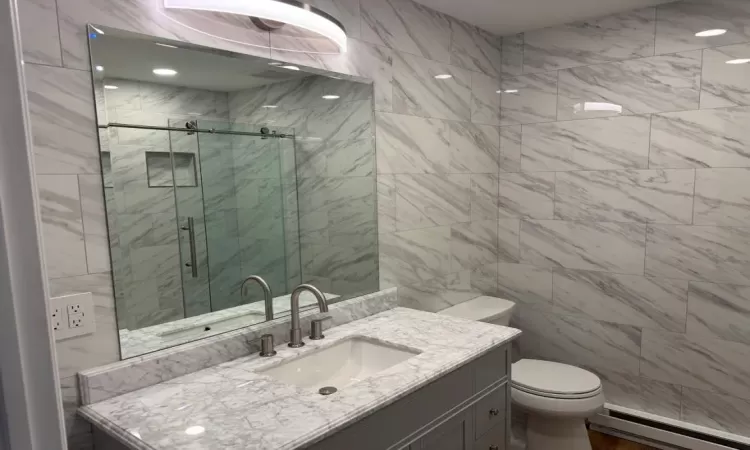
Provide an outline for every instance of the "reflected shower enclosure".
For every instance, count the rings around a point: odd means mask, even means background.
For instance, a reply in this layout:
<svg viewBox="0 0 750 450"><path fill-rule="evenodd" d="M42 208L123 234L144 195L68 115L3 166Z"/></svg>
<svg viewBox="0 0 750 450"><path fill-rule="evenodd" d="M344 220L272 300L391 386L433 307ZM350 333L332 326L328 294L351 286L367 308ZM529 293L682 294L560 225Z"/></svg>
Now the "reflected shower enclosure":
<svg viewBox="0 0 750 450"><path fill-rule="evenodd" d="M289 293L300 283L312 283L323 291L330 303L379 290L372 84L279 68L270 61L99 27L104 34L92 32L90 38L109 240L122 357L130 357L246 326L266 320L263 293L257 284L249 282L241 293L242 281L253 274L262 277L272 289L275 318L289 313ZM302 298L302 305L313 304L313 298Z"/></svg>

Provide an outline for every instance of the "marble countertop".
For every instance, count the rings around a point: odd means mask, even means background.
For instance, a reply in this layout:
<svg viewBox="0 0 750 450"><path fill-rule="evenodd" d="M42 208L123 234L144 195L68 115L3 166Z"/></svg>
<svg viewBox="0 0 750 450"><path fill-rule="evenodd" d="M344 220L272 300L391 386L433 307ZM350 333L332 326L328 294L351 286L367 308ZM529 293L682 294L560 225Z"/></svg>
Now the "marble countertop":
<svg viewBox="0 0 750 450"><path fill-rule="evenodd" d="M239 449L278 450L295 449L312 443L332 434L516 337L520 330L403 308L396 308L370 317L327 330L324 341L307 341L307 346L296 349L278 345L278 356L271 358L245 357L82 408L78 413L131 448L147 450L202 449ZM316 390L287 385L257 372L353 337L364 337L420 351L418 355L326 397L319 395Z"/></svg>

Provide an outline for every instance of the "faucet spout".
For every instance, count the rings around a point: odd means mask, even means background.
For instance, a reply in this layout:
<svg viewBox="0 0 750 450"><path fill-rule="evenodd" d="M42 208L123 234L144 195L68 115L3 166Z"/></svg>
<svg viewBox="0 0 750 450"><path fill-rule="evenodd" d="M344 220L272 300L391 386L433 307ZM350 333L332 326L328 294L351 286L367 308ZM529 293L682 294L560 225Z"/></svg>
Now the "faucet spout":
<svg viewBox="0 0 750 450"><path fill-rule="evenodd" d="M269 286L265 280L261 277L256 275L251 275L244 280L241 286L241 296L245 297L245 285L250 281L255 281L260 285L264 292L265 310L266 320L270 321L274 319L273 302L273 297L272 292Z"/></svg>
<svg viewBox="0 0 750 450"><path fill-rule="evenodd" d="M303 291L310 291L316 298L320 312L328 312L328 308L327 301L324 294L317 288L309 284L301 284L292 291L291 298L291 321L290 340L289 347L296 348L304 346L304 342L302 340L302 331L300 326L299 297Z"/></svg>

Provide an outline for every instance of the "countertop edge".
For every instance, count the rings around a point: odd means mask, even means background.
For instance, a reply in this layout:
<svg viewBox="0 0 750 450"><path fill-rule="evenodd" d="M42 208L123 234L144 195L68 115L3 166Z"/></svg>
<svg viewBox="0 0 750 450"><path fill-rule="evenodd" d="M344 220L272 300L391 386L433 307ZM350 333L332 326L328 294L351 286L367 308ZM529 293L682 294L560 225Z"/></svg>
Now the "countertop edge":
<svg viewBox="0 0 750 450"><path fill-rule="evenodd" d="M87 405L78 408L77 414L124 445L133 450L157 450L146 442L133 435L103 416Z"/></svg>

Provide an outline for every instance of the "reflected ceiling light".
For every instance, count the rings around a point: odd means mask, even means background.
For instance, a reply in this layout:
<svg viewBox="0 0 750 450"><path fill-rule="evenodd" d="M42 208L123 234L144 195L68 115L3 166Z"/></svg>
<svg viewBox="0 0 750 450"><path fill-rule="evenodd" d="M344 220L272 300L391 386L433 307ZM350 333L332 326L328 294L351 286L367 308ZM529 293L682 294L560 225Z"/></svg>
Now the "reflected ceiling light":
<svg viewBox="0 0 750 450"><path fill-rule="evenodd" d="M170 48L178 48L177 46L161 43L155 43L155 45Z"/></svg>
<svg viewBox="0 0 750 450"><path fill-rule="evenodd" d="M252 17L261 19L265 21L272 21L290 25L301 28L324 37L336 44L341 54L347 52L347 36L343 25L331 16L320 10L305 3L296 1L292 2L278 0L258 0L248 1L226 0L164 0L164 6L168 9L183 9L235 14L245 17Z"/></svg>
<svg viewBox="0 0 750 450"><path fill-rule="evenodd" d="M505 89L507 90L497 91L499 94L500 92L508 94L514 94L519 92L519 90L517 89Z"/></svg>
<svg viewBox="0 0 750 450"><path fill-rule="evenodd" d="M160 76L175 76L178 72L174 70L169 68L156 68L152 70L154 74Z"/></svg>
<svg viewBox="0 0 750 450"><path fill-rule="evenodd" d="M728 32L727 31L726 29L709 29L711 30L706 30L696 33L695 36L700 37L710 37L722 35Z"/></svg>
<svg viewBox="0 0 750 450"><path fill-rule="evenodd" d="M282 68L295 71L299 71L300 69L299 67L292 65L284 65L280 67Z"/></svg>
<svg viewBox="0 0 750 450"><path fill-rule="evenodd" d="M337 95L323 95L322 98L328 100L333 100L338 99L341 97Z"/></svg>
<svg viewBox="0 0 750 450"><path fill-rule="evenodd" d="M100 65L96 65L98 66L95 66L96 71L100 72L104 71L104 67Z"/></svg>
<svg viewBox="0 0 750 450"><path fill-rule="evenodd" d="M745 64L750 63L750 59L735 59L727 61L726 60L726 64L730 64L734 65Z"/></svg>
<svg viewBox="0 0 750 450"><path fill-rule="evenodd" d="M435 79L443 80L446 79L451 79L453 76L449 74L439 74L434 76Z"/></svg>
<svg viewBox="0 0 750 450"><path fill-rule="evenodd" d="M111 90L119 89L118 88L118 86L114 85L104 85L104 89Z"/></svg>
<svg viewBox="0 0 750 450"><path fill-rule="evenodd" d="M272 109L274 108L278 108L278 106L276 105L263 105L262 108Z"/></svg>
<svg viewBox="0 0 750 450"><path fill-rule="evenodd" d="M270 62L269 65L274 66L279 66L283 64L284 63L278 62Z"/></svg>
<svg viewBox="0 0 750 450"><path fill-rule="evenodd" d="M205 428L201 426L191 426L185 430L185 433L189 435L196 435L201 434L205 432Z"/></svg>

